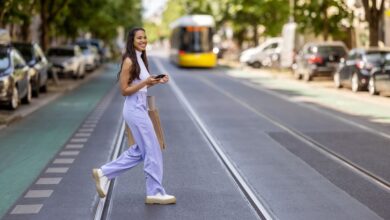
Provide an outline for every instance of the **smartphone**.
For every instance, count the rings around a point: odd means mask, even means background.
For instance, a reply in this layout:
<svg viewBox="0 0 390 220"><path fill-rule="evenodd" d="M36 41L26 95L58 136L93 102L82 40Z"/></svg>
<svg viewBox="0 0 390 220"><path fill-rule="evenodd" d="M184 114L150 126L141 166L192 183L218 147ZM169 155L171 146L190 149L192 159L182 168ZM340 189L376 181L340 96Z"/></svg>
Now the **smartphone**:
<svg viewBox="0 0 390 220"><path fill-rule="evenodd" d="M160 79L166 76L165 74L161 74L153 77L156 79Z"/></svg>

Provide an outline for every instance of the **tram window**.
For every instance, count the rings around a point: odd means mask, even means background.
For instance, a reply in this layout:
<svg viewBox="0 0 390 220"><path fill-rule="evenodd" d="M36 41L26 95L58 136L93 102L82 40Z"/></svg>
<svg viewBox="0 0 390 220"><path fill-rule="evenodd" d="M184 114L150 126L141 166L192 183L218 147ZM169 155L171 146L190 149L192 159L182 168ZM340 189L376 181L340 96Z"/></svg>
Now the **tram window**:
<svg viewBox="0 0 390 220"><path fill-rule="evenodd" d="M208 52L212 50L212 29L208 27L187 27L182 29L181 36L182 43L181 44L180 49L184 51L191 52Z"/></svg>

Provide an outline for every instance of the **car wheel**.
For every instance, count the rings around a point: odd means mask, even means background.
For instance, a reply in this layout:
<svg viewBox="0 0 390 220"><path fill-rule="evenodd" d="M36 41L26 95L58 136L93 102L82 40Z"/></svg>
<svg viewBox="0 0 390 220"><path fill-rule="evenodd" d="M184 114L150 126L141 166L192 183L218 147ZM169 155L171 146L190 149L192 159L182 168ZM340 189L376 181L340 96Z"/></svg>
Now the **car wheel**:
<svg viewBox="0 0 390 220"><path fill-rule="evenodd" d="M354 73L351 79L351 88L353 92L357 92L361 90L361 86L359 84L359 78L357 73Z"/></svg>
<svg viewBox="0 0 390 220"><path fill-rule="evenodd" d="M32 96L35 97L39 97L40 85L40 78L38 77L36 81L35 87L32 92Z"/></svg>
<svg viewBox="0 0 390 220"><path fill-rule="evenodd" d="M368 88L370 95L378 95L379 93L376 89L375 80L374 76L371 76L369 80L368 87Z"/></svg>
<svg viewBox="0 0 390 220"><path fill-rule="evenodd" d="M12 94L12 96L11 100L9 104L9 108L12 110L14 110L18 108L19 104L19 95L18 90L16 86L14 86Z"/></svg>
<svg viewBox="0 0 390 220"><path fill-rule="evenodd" d="M80 74L80 67L78 67L76 72L73 73L73 79L77 80L79 78Z"/></svg>
<svg viewBox="0 0 390 220"><path fill-rule="evenodd" d="M32 98L32 88L31 83L28 83L27 90L27 94L26 94L24 98L23 96L22 102L26 104L29 104L31 102Z"/></svg>
<svg viewBox="0 0 390 220"><path fill-rule="evenodd" d="M310 73L306 72L303 77L303 80L307 82L312 81L312 75L311 77Z"/></svg>
<svg viewBox="0 0 390 220"><path fill-rule="evenodd" d="M333 76L333 80L336 88L340 88L342 87L340 78L340 74L339 72L335 72Z"/></svg>
<svg viewBox="0 0 390 220"><path fill-rule="evenodd" d="M45 84L40 88L41 92L46 93L47 91L48 84L47 86L48 83L47 80L46 80Z"/></svg>
<svg viewBox="0 0 390 220"><path fill-rule="evenodd" d="M302 79L302 76L296 68L294 68L293 74L295 79L299 80Z"/></svg>
<svg viewBox="0 0 390 220"><path fill-rule="evenodd" d="M255 62L251 65L255 68L261 68L262 64L258 61Z"/></svg>

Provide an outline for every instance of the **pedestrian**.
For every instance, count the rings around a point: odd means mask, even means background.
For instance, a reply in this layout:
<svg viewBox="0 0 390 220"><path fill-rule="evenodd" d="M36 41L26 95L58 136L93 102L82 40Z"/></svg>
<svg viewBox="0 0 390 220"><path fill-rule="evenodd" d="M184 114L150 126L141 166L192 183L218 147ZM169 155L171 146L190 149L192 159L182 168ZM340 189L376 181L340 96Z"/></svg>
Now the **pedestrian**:
<svg viewBox="0 0 390 220"><path fill-rule="evenodd" d="M117 159L106 164L98 168L93 169L93 178L95 179L97 191L100 197L105 197L107 193L106 185L108 181L116 177L125 171L130 169L143 161L144 163L144 170L146 177L146 204L169 204L176 203L176 197L167 194L162 186L163 168L162 153L160 147L153 125L149 117L147 107L147 88L157 84L167 83L169 79L168 74L159 79L154 76L150 76L149 71L146 53L147 37L144 29L136 27L129 32L124 55L123 53L121 68L118 74L119 84L121 93L125 98L123 109L123 116L126 123L131 130L135 140L135 144L121 154Z"/></svg>

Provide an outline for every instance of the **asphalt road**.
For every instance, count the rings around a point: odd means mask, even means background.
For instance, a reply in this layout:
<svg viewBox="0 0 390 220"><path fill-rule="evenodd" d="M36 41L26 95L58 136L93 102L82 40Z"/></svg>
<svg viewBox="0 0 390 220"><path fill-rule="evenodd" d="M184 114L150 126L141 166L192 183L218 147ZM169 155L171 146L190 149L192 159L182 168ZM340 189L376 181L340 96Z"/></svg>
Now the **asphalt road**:
<svg viewBox="0 0 390 220"><path fill-rule="evenodd" d="M175 67L159 52L150 57L151 71L155 74L168 72L172 80L169 84L150 88L150 94L155 95L168 147L164 152L164 185L168 193L177 196L177 205L154 206L144 205L145 187L142 166L135 167L114 181L103 219L260 219L255 206L246 192L215 151L210 140L205 133L205 128L242 179L274 219L390 219L390 199L389 182L390 130L387 125L376 123L358 115L352 115L314 103L296 102L296 94L283 90L271 89L243 78L233 77L225 67L211 69L184 69ZM24 131L24 139L9 139L6 146L9 151L16 142L20 146L27 146L28 142L39 140L36 133L40 134L50 127L50 123L42 125L38 119L60 126L63 121L65 134L56 136L49 140L43 139L45 157L39 157L42 153L38 150L29 150L29 156L21 158L24 166L1 166L0 175L9 179L29 172L29 160L34 166L29 178L19 178L19 187L10 187L5 180L1 185L6 196L9 188L15 190L12 197L1 205L7 208L2 219L92 219L95 215L98 200L90 174L91 169L110 160L122 121L121 110L123 100L115 84L115 66L100 76L26 118L0 131L0 137L16 137L25 126L35 129L34 136ZM62 120L53 121L56 114L64 114ZM78 104L83 99L90 100L86 105ZM58 111L61 107L69 109L69 113ZM81 114L72 118L72 109ZM121 151L127 147L124 140ZM39 165L35 165L38 158L42 160ZM23 153L21 149L14 154ZM205 127L199 126L199 120ZM189 104L183 103L184 98Z"/></svg>

